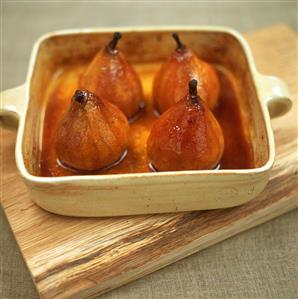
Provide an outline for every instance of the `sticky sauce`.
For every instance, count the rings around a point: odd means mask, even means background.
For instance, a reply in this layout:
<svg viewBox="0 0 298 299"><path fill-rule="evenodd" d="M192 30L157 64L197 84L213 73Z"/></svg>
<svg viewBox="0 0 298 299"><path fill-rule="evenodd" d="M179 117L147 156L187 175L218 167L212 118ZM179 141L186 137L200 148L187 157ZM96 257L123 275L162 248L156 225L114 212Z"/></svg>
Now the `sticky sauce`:
<svg viewBox="0 0 298 299"><path fill-rule="evenodd" d="M66 112L69 106L71 98L77 87L79 78L88 65L82 63L77 65L65 65L54 74L46 92L46 104L40 165L40 176L65 176L86 174L86 172L75 171L65 168L59 163L55 150L55 133L60 120ZM222 160L221 159L220 169L244 169L253 168L253 157L251 144L245 133L237 100L237 96L231 75L219 68L218 73L221 85L219 104L214 113L222 128L225 140L225 148ZM135 120L130 123L130 142L127 155L120 163L108 169L103 170L90 173L91 174L113 174L136 173L148 172L152 171L148 164L146 148L147 139L149 135L151 127L157 118L152 102L151 93L154 76L159 67L159 64L146 64L135 66L143 85L145 107L138 114Z"/></svg>

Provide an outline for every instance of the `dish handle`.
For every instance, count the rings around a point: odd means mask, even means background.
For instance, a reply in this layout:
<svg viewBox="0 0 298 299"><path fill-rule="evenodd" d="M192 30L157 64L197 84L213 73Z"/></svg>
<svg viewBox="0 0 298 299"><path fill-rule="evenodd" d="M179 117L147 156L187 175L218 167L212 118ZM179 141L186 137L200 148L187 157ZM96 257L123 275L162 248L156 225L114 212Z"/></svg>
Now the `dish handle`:
<svg viewBox="0 0 298 299"><path fill-rule="evenodd" d="M260 96L267 106L269 111L270 117L273 118L281 116L285 114L290 110L292 106L292 102L290 98L290 94L287 86L285 82L277 78L272 76L268 76L258 73L258 88L260 91Z"/></svg>
<svg viewBox="0 0 298 299"><path fill-rule="evenodd" d="M10 89L2 91L0 94L0 126L7 128L17 128L19 120L24 110L25 105L26 89L26 84Z"/></svg>

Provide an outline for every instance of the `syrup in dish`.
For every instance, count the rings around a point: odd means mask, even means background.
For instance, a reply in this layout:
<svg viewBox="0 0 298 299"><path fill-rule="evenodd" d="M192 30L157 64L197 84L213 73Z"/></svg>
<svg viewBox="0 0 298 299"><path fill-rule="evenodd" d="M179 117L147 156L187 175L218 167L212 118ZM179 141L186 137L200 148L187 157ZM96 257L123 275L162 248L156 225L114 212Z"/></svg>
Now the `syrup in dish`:
<svg viewBox="0 0 298 299"><path fill-rule="evenodd" d="M40 167L40 175L46 177L68 176L86 174L114 174L137 173L152 172L147 156L147 139L150 133L151 128L158 116L152 104L152 84L155 75L161 64L157 63L138 64L134 66L141 80L144 93L144 105L133 119L130 120L130 137L129 144L126 155L115 164L110 167L97 171L88 172L71 169L65 167L58 161L54 143L56 130L59 122L68 108L70 103L71 98L77 88L80 77L89 64L82 62L78 64L66 64L56 71L49 84L46 93L46 107L44 121ZM225 142L225 147L219 168L222 169L248 169L254 167L252 146L249 139L245 133L244 126L244 122L241 117L235 85L232 74L218 66L217 71L220 83L220 88L219 103L214 112L214 114L222 129Z"/></svg>

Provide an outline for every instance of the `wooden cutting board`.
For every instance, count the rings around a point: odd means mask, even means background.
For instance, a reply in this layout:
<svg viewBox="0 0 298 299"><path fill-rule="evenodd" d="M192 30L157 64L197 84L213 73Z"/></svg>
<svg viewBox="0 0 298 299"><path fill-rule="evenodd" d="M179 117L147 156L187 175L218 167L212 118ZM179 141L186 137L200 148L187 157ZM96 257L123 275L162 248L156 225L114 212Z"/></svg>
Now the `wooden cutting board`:
<svg viewBox="0 0 298 299"><path fill-rule="evenodd" d="M15 166L14 154L15 132L3 130L1 136L1 149L2 175L1 188L3 192L1 202L38 291L42 298L86 298L103 293L154 271L200 250L293 209L297 206L298 136L297 101L297 35L290 28L281 24L245 35L253 50L258 69L266 74L271 74L279 77L288 83L295 104L287 115L272 121L275 137L277 152L276 162L272 171L270 181L265 191L254 200L243 206L222 210L128 217L87 219L58 216L42 210L31 201Z"/></svg>

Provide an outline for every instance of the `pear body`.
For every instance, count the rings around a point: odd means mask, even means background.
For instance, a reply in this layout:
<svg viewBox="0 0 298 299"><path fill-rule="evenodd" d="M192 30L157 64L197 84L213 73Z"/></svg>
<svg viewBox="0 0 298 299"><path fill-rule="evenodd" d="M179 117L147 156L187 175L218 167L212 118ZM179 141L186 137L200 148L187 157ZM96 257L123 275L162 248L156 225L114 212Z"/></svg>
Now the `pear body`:
<svg viewBox="0 0 298 299"><path fill-rule="evenodd" d="M200 104L193 104L189 99L189 95L163 113L153 126L147 142L147 150L149 160L155 169L159 171L196 170L213 169L219 162L222 156L224 148L224 140L221 128L212 113L207 106L205 102L201 101Z"/></svg>
<svg viewBox="0 0 298 299"><path fill-rule="evenodd" d="M73 97L69 109L60 123L56 132L56 140L55 144L57 155L61 163L72 168L91 171L107 167L120 159L125 152L128 145L129 127L127 119L123 113L113 104L104 100L100 99L88 91L84 91L85 97L82 103L77 101Z"/></svg>
<svg viewBox="0 0 298 299"><path fill-rule="evenodd" d="M142 89L140 80L132 65L128 63L123 54L117 50L111 53L107 48L103 48L94 58L84 74L81 77L79 85L81 89L86 89L94 93L98 97L114 104L129 118L136 114L140 107L140 103L142 99Z"/></svg>
<svg viewBox="0 0 298 299"><path fill-rule="evenodd" d="M213 66L198 58L192 50L186 47L172 53L166 62L162 65L155 78L153 89L153 96L156 108L161 114L176 103L187 94L189 88L187 88L189 80L196 79L198 83L197 90L199 95L207 104L210 109L214 110L218 101L220 86L218 77L215 69Z"/></svg>

